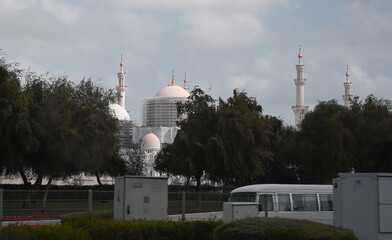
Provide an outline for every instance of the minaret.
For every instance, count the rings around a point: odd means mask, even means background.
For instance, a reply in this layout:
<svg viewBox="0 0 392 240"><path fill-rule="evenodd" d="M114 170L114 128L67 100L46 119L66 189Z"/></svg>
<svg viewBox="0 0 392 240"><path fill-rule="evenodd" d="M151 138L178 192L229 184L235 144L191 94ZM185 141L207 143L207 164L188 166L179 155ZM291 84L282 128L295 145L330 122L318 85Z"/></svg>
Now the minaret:
<svg viewBox="0 0 392 240"><path fill-rule="evenodd" d="M299 46L299 52L298 56L299 62L297 66L296 64L297 75L297 79L293 79L296 87L296 105L291 107L295 115L295 127L298 131L301 122L308 111L309 110L309 106L304 105L304 87L306 83L306 79L303 78L303 72L305 67L302 63L302 59L301 46Z"/></svg>
<svg viewBox="0 0 392 240"><path fill-rule="evenodd" d="M171 85L173 86L177 84L175 84L175 79L174 70L172 70L172 81Z"/></svg>
<svg viewBox="0 0 392 240"><path fill-rule="evenodd" d="M353 95L351 93L351 87L352 83L349 80L349 76L350 76L349 72L349 68L347 64L346 77L346 81L344 83L345 93L346 94L342 95L344 103L344 106L348 108L351 108L351 102L353 98Z"/></svg>
<svg viewBox="0 0 392 240"><path fill-rule="evenodd" d="M123 57L121 54L121 61L120 66L121 70L118 74L118 78L119 82L118 86L116 87L117 91L118 104L124 108L125 108L125 92L127 88L127 87L125 84L125 78L126 74L123 70L124 65L123 61Z"/></svg>
<svg viewBox="0 0 392 240"><path fill-rule="evenodd" d="M187 85L188 82L186 73L185 71L184 85L184 89L189 92L189 89Z"/></svg>

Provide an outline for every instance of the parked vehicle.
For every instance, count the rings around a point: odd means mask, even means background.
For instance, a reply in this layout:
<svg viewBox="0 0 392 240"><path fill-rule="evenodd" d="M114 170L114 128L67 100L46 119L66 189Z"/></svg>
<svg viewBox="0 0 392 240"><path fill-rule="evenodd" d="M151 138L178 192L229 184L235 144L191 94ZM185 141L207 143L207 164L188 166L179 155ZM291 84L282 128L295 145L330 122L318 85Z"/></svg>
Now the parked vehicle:
<svg viewBox="0 0 392 240"><path fill-rule="evenodd" d="M299 219L305 219L333 225L333 208L332 185L309 185L275 184L258 184L245 186L232 190L228 202L254 202L259 203L259 216L265 216L266 214L270 217L279 217Z"/></svg>

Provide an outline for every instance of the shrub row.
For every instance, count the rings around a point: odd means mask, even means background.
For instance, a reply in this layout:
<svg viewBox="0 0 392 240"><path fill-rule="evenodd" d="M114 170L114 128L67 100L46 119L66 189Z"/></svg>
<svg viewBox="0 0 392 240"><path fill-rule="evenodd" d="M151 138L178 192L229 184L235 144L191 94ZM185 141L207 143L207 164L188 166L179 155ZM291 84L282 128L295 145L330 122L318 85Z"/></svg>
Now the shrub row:
<svg viewBox="0 0 392 240"><path fill-rule="evenodd" d="M94 213L86 213L88 214L76 215L72 215L62 218L62 224L69 226L76 229L82 229L88 233L92 240L98 240L102 239L111 240L123 239L136 240L147 240L151 239L158 240L213 240L213 231L217 226L223 223L220 221L190 221L186 222L168 221L145 221L141 220L137 221L114 221L107 218L107 216Z"/></svg>
<svg viewBox="0 0 392 240"><path fill-rule="evenodd" d="M66 240L70 239L93 240L103 239L108 240L128 239L133 240L241 240L245 239L250 240L317 240L353 240L357 239L350 230L339 228L310 221L275 218L249 218L225 224L221 221L189 221L185 222L167 221L113 221L107 213L84 213L82 214L75 214L64 217L61 225L34 227L17 226L6 228L0 231L0 239L8 239L12 240L17 239L55 239Z"/></svg>
<svg viewBox="0 0 392 240"><path fill-rule="evenodd" d="M214 240L241 240L245 239L250 240L304 240L355 240L357 239L351 230L332 226L305 220L297 220L281 218L247 218L219 226L215 229Z"/></svg>
<svg viewBox="0 0 392 240"><path fill-rule="evenodd" d="M70 226L66 225L59 225L51 226L53 225L41 226L35 226L37 227L29 226L20 226L14 225L1 229L0 234L0 239L5 240L55 240L53 239L60 240L91 240L91 238L88 234L88 232L81 229L75 229Z"/></svg>

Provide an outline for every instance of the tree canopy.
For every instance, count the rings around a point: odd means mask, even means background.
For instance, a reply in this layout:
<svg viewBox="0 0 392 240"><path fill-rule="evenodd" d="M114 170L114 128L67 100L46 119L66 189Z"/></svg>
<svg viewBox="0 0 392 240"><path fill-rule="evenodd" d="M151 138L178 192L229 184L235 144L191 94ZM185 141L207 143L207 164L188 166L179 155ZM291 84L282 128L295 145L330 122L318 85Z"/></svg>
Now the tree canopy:
<svg viewBox="0 0 392 240"><path fill-rule="evenodd" d="M119 147L118 132L118 120L110 113L109 103L113 96L113 92L95 85L90 79L81 81L76 85L65 76L51 77L47 75L38 75L32 72L19 70L1 58L0 65L0 120L0 128L3 135L0 141L1 167L10 173L19 172L27 186L26 172L30 172L38 177L36 182L38 185L44 176L50 180L56 177L65 177L82 172L98 175L103 173L114 175L125 172L125 164L118 154ZM21 84L22 77L26 83Z"/></svg>
<svg viewBox="0 0 392 240"><path fill-rule="evenodd" d="M173 143L165 146L156 158L156 170L164 171L174 175L181 175L195 178L198 186L200 186L200 179L204 174L211 179L233 185L239 185L250 182L257 176L265 173L266 168L272 160L273 154L269 148L272 135L272 126L270 121L262 115L262 109L255 99L248 97L245 92L233 91L233 96L226 101L220 99L217 107L213 98L197 87L192 91L188 102L179 105L178 111L179 115L186 114L187 118L183 119L179 124L180 129Z"/></svg>

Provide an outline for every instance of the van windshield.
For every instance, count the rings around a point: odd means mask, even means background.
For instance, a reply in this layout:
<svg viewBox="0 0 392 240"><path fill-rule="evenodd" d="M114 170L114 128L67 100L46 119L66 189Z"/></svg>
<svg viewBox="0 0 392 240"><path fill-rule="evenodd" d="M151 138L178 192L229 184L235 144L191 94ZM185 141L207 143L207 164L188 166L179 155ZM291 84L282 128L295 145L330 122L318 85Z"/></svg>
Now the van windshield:
<svg viewBox="0 0 392 240"><path fill-rule="evenodd" d="M255 202L256 200L256 193L248 192L243 192L241 193L231 193L230 197L229 198L228 202Z"/></svg>

